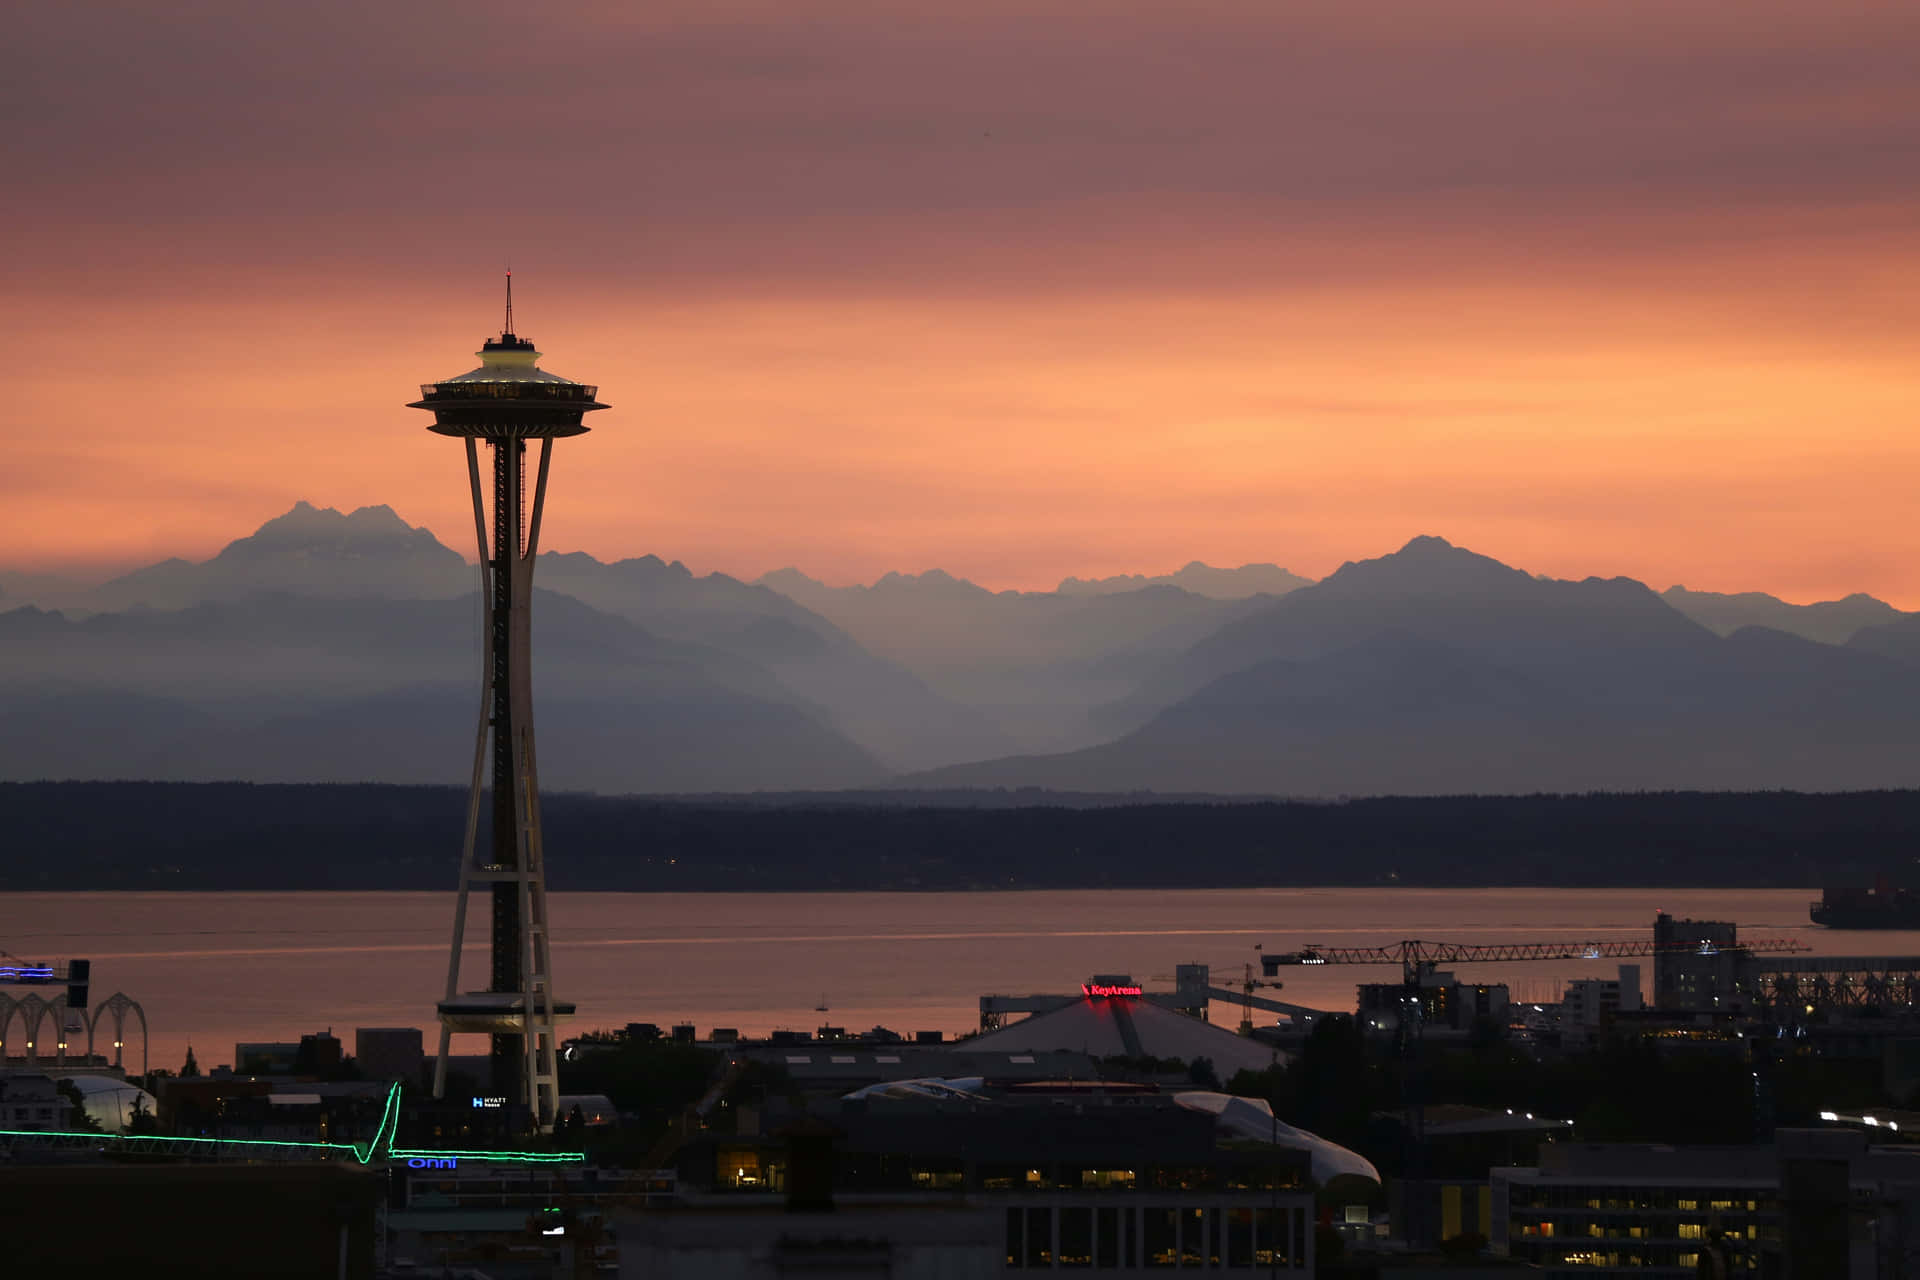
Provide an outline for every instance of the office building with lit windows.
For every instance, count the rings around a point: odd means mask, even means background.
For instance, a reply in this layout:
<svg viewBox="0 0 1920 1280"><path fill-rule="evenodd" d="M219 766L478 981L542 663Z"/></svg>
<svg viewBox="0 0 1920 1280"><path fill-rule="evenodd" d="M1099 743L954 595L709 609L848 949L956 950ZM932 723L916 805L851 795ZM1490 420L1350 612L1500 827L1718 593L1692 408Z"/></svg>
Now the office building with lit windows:
<svg viewBox="0 0 1920 1280"><path fill-rule="evenodd" d="M1338 1200L1344 1183L1359 1202L1379 1189L1372 1167L1329 1143L1301 1144L1298 1132L1273 1123L1256 1139L1234 1115L1196 1104L1196 1096L1108 1090L1097 1084L1060 1082L1059 1088L989 1095L959 1088L941 1098L902 1088L774 1120L757 1134L711 1134L681 1147L673 1210L632 1215L618 1224L624 1275L770 1275L817 1255L863 1251L876 1274L922 1274L906 1261L934 1247L928 1231L949 1237L946 1276L1076 1269L1123 1276L1183 1268L1259 1274L1312 1275L1317 1190Z"/></svg>
<svg viewBox="0 0 1920 1280"><path fill-rule="evenodd" d="M1558 1275L1694 1275L1708 1230L1720 1230L1757 1258L1759 1241L1779 1239L1778 1172L1770 1150L1747 1147L1675 1147L1560 1143L1542 1147L1540 1167L1492 1170L1494 1246Z"/></svg>
<svg viewBox="0 0 1920 1280"><path fill-rule="evenodd" d="M1704 1263L1716 1274L1831 1280L1920 1274L1920 1147L1869 1146L1863 1133L1839 1130L1781 1130L1774 1143L1739 1146L1556 1143L1542 1148L1538 1167L1491 1170L1493 1250L1539 1266L1548 1277L1695 1277Z"/></svg>

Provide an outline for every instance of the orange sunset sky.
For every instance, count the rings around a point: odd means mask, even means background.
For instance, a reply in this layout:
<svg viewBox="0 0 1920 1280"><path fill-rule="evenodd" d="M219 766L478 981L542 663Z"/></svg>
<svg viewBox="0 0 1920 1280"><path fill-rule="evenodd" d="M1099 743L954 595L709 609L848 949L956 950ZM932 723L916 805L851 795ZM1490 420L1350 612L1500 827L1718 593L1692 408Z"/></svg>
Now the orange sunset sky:
<svg viewBox="0 0 1920 1280"><path fill-rule="evenodd" d="M1860 589L1920 609L1920 7L1814 2L1108 2L354 3L317 7L216 3L32 5L13 18L0 81L4 309L11 348L1 485L13 529L0 570L97 578L173 554L200 559L301 499L344 508L383 502L470 555L460 450L405 407L420 382L461 372L499 320L500 271L513 267L520 325L556 372L599 384L612 409L558 449L545 546L611 558L649 553L747 577L790 563L834 583L938 566L993 587L1049 587L1061 578L1271 560L1316 577L1429 532L1533 571L1821 599Z"/></svg>

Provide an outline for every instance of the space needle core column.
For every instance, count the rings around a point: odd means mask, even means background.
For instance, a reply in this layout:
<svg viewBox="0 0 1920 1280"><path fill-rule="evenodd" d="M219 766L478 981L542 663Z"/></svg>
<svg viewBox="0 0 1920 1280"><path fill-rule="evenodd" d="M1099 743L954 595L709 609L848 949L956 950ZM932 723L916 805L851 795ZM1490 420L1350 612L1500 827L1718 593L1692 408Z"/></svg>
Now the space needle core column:
<svg viewBox="0 0 1920 1280"><path fill-rule="evenodd" d="M538 369L539 351L514 332L509 272L505 324L499 338L484 343L479 369L421 387L421 399L408 406L434 412L433 432L464 439L480 559L484 613L482 694L445 1000L438 1004L441 1032L434 1082L435 1097L444 1096L451 1036L457 1032L490 1034L491 1095L528 1107L538 1128L551 1129L557 1108L556 1020L575 1009L553 997L530 683L530 602L553 440L585 433L583 415L607 407L596 401L597 389ZM486 885L491 909L491 982L484 992L459 992L462 947L470 892ZM527 443L538 440L539 453L530 512L526 500ZM484 442L489 452L490 500L484 491L479 446ZM484 848L479 840L483 807L489 818Z"/></svg>

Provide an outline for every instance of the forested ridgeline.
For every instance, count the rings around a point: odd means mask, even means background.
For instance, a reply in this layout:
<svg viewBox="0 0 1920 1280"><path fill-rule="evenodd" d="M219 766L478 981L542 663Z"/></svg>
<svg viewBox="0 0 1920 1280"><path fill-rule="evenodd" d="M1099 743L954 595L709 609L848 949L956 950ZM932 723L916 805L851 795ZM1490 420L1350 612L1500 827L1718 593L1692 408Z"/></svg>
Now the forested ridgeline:
<svg viewBox="0 0 1920 1280"><path fill-rule="evenodd" d="M1320 885L1813 887L1833 872L1910 861L1920 849L1920 791L1842 793L1670 793L1511 797L1383 798L1321 803L1094 798L1004 792L900 797L866 793L678 798L557 794L543 800L549 882L554 890L721 891ZM141 783L0 783L0 819L9 835L0 868L7 889L446 889L452 886L467 803L461 790L435 787Z"/></svg>

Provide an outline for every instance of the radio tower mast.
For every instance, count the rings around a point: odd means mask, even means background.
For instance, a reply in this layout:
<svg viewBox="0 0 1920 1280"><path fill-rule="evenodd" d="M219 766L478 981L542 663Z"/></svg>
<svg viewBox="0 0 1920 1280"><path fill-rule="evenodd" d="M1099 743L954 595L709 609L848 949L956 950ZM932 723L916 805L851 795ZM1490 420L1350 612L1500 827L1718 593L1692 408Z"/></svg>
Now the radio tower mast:
<svg viewBox="0 0 1920 1280"><path fill-rule="evenodd" d="M530 611L532 582L554 439L584 434L583 414L608 407L596 401L597 389L536 368L541 353L515 333L509 271L505 323L499 339L484 343L479 369L421 387L421 399L408 406L434 413L432 431L464 440L481 566L484 613L482 693L445 999L438 1004L441 1030L433 1094L444 1097L451 1036L456 1032L490 1034L491 1089L508 1103L528 1105L535 1126L550 1130L557 1108L556 1020L575 1011L553 995L530 685ZM459 992L462 949L470 893L483 885L491 907L491 982L486 992ZM526 505L527 442L540 444L531 512ZM489 450L491 501L483 491L480 444ZM487 844L478 846L483 804L490 816Z"/></svg>

